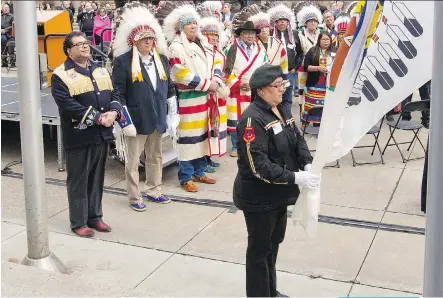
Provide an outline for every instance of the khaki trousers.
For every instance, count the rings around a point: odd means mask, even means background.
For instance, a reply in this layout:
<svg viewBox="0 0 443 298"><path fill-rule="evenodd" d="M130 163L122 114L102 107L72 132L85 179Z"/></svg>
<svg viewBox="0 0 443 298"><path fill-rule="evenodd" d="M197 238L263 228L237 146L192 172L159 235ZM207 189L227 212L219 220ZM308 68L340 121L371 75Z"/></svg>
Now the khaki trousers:
<svg viewBox="0 0 443 298"><path fill-rule="evenodd" d="M156 131L149 135L137 135L134 137L126 137L127 149L128 153L127 162L125 166L125 173L127 185L127 191L130 204L133 204L137 202L140 196L139 183L139 173L138 169L140 161L140 156L143 151L145 152L145 172L146 176L145 187L145 191L147 195L157 198L161 195L162 171L163 166L162 159L162 135Z"/></svg>

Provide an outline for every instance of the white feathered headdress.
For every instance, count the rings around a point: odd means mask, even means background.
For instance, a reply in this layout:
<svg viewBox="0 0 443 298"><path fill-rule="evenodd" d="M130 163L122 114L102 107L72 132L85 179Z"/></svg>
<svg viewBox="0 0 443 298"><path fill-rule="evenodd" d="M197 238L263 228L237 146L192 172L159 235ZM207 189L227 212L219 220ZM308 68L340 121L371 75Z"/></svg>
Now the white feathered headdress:
<svg viewBox="0 0 443 298"><path fill-rule="evenodd" d="M292 32L296 27L295 15L291 9L284 4L282 3L274 6L270 8L267 12L270 18L271 24L274 28L273 29L273 36L277 38L278 28L277 30L276 23L278 20L285 19L289 21L288 32ZM288 34L289 38L289 43L294 45L295 44L293 34Z"/></svg>
<svg viewBox="0 0 443 298"><path fill-rule="evenodd" d="M132 48L133 52L132 65L132 78L133 82L143 80L140 64L140 57L136 45L136 43L145 38L151 37L155 37L155 45L153 49L154 54L153 56L160 79L165 80L167 79L159 54L167 56L168 50L164 34L157 20L150 11L146 5L139 5L132 7L126 7L121 16L121 20L116 32L114 41L113 42L113 53L115 58L127 52Z"/></svg>
<svg viewBox="0 0 443 298"><path fill-rule="evenodd" d="M320 25L323 21L323 18L321 12L319 8L313 5L303 7L298 13L297 16L297 20L300 26L304 26L307 22L311 20L316 20Z"/></svg>
<svg viewBox="0 0 443 298"><path fill-rule="evenodd" d="M271 25L271 20L269 15L263 12L260 12L255 15L251 16L248 20L253 22L256 29L262 29L266 27L270 27Z"/></svg>
<svg viewBox="0 0 443 298"><path fill-rule="evenodd" d="M172 42L176 35L179 34L183 31L183 26L190 22L196 21L198 25L200 22L200 17L195 9L193 5L188 4L175 8L164 20L163 27L163 31L168 41Z"/></svg>
<svg viewBox="0 0 443 298"><path fill-rule="evenodd" d="M296 28L296 21L295 16L292 10L288 7L285 4L281 3L270 8L267 12L270 17L270 18L272 25L274 25L276 21L281 20L279 19L284 19L288 20L292 28Z"/></svg>
<svg viewBox="0 0 443 298"><path fill-rule="evenodd" d="M217 47L220 50L224 49L223 48L223 43L226 42L225 32L224 31L223 26L216 18L212 17L205 17L207 18L202 18L200 22L200 30L203 35L218 35L219 39L219 43Z"/></svg>
<svg viewBox="0 0 443 298"><path fill-rule="evenodd" d="M220 17L221 17L220 12L221 14L222 7L222 3L219 1L206 1L200 4L203 6L209 8L212 12Z"/></svg>

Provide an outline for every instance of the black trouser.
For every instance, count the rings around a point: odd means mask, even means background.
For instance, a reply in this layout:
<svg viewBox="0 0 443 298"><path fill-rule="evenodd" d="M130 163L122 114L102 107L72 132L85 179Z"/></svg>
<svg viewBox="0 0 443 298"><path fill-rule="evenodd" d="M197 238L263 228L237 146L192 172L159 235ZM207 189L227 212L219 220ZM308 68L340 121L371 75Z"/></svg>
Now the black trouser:
<svg viewBox="0 0 443 298"><path fill-rule="evenodd" d="M77 148L70 148L66 150L67 189L68 195L70 220L71 224L71 229L74 229L98 222L102 217L102 198L104 183L105 166L108 150L108 143L99 143L101 144L88 145Z"/></svg>
<svg viewBox="0 0 443 298"><path fill-rule="evenodd" d="M431 85L431 80L422 85L419 89L419 92L421 100L425 100L430 99ZM407 120L407 121L411 120L411 113L409 112L405 112L403 111L403 107L408 103L412 101L412 98L413 94L410 94L408 97L401 102L402 111L401 114L403 120ZM423 111L422 112L422 121L429 121L429 110L425 110ZM391 110L391 111L386 114L388 115L393 115L395 110Z"/></svg>
<svg viewBox="0 0 443 298"><path fill-rule="evenodd" d="M279 244L283 242L285 234L287 222L287 207L285 206L278 209L266 212L244 212L245 219L248 233L248 244L246 256L246 291L248 297L274 297L277 295L276 274L276 263L279 246Z"/></svg>

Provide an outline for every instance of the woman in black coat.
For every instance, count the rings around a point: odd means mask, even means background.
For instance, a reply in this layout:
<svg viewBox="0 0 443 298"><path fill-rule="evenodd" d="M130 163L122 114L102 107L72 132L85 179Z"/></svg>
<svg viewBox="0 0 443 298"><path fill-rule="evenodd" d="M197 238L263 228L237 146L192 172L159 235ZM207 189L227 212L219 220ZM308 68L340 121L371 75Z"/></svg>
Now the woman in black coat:
<svg viewBox="0 0 443 298"><path fill-rule="evenodd" d="M276 290L276 271L275 267L279 245L284 239L287 221L287 205L294 205L300 193L299 186L313 188L319 185L320 177L309 172L312 161L312 157L306 143L289 111L285 110L281 104L286 82L283 79L283 74L281 66L263 65L254 72L250 80L250 86L256 96L251 104L243 113L237 127L238 171L234 184L233 195L235 206L244 212L248 235L248 244L246 256L246 289L248 297L268 297L283 296Z"/></svg>

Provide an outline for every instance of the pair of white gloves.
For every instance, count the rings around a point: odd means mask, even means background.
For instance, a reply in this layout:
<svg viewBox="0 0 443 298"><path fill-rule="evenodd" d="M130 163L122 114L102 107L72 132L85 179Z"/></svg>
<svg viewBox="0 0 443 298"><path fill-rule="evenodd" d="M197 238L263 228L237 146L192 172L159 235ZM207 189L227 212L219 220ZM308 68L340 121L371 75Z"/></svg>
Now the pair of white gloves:
<svg viewBox="0 0 443 298"><path fill-rule="evenodd" d="M173 96L167 99L168 109L168 113L166 117L167 127L167 131L170 136L171 137L174 149L176 148L177 141L178 137L177 134L177 130L180 120L179 114L178 113L176 96Z"/></svg>
<svg viewBox="0 0 443 298"><path fill-rule="evenodd" d="M310 172L311 166L313 165L309 164L308 164L304 166L304 171L297 172L293 173L295 174L295 184L299 185L300 187L307 188L311 188L311 189L315 188L319 186L321 181L321 175L317 175L313 173Z"/></svg>

